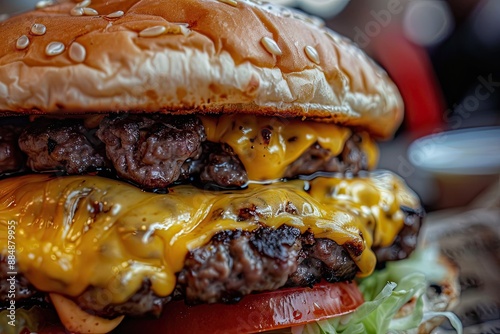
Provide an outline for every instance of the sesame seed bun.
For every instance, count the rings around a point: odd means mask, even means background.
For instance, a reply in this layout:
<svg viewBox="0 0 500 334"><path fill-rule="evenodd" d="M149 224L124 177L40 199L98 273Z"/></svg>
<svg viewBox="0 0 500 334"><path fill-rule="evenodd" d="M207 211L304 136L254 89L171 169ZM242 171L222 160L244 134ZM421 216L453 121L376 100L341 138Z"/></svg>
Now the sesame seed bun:
<svg viewBox="0 0 500 334"><path fill-rule="evenodd" d="M389 137L402 120L402 102L396 87L384 72L351 42L322 27L318 20L278 6L241 0L165 0L161 2L150 0L92 0L91 4L66 1L14 17L0 24L0 34L3 40L0 48L0 114L56 114L128 111L132 112L199 113L250 113L266 115L296 116L362 128L379 137Z"/></svg>

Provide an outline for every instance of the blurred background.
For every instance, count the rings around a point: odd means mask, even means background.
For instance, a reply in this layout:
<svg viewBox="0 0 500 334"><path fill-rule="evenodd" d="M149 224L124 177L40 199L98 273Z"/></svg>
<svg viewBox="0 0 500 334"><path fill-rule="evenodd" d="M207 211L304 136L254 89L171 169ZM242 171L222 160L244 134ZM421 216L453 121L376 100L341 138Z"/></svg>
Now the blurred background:
<svg viewBox="0 0 500 334"><path fill-rule="evenodd" d="M405 120L392 142L381 143L380 168L390 169L402 175L421 197L429 211L446 208L464 206L472 201L487 188L499 183L500 161L500 67L500 0L335 0L275 0L274 2L293 6L322 17L328 27L350 38L386 69L398 86L405 102ZM416 139L435 134L431 138Z"/></svg>
<svg viewBox="0 0 500 334"><path fill-rule="evenodd" d="M443 253L449 255L461 268L460 284L463 291L462 300L456 311L466 327L465 333L500 333L500 294L497 289L500 273L500 4L499 0L275 0L279 4L288 5L323 18L325 25L353 40L389 73L398 86L404 99L406 112L404 122L392 140L380 143L381 155L379 166L400 174L420 196L429 214L424 233L428 241L439 242ZM38 0L0 0L0 21L11 15L35 8ZM450 333L450 326L444 325L437 332Z"/></svg>

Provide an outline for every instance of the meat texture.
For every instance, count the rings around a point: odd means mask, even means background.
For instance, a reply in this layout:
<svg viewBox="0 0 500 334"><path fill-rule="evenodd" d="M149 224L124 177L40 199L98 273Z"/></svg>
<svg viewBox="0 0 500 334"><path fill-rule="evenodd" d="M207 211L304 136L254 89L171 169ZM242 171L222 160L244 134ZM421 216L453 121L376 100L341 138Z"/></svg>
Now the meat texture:
<svg viewBox="0 0 500 334"><path fill-rule="evenodd" d="M72 174L98 171L104 176L119 177L145 189L163 189L173 184L185 182L227 188L239 188L245 186L249 180L245 167L229 145L207 141L205 131L201 120L194 116L120 114L104 116L100 123L90 127L81 119L37 119L20 128L7 125L0 125L0 173L22 171L26 165L35 172L56 171ZM290 164L285 173L284 178L294 178L301 175L309 175L319 171L357 174L359 171L368 169L367 158L361 147L361 136L354 134L346 142L342 152L337 155L315 142L295 161ZM26 164L23 152L28 156Z"/></svg>
<svg viewBox="0 0 500 334"><path fill-rule="evenodd" d="M245 185L248 181L248 176L245 168L237 156L229 146L225 144L217 144L209 142L205 142L203 148L204 156L201 163L202 167L200 170L199 175L200 181L205 184L209 183L228 188L231 187L240 187Z"/></svg>
<svg viewBox="0 0 500 334"><path fill-rule="evenodd" d="M97 135L105 145L107 157L111 160L117 174L121 177L147 188L164 188L178 179L181 174L181 167L189 159L197 159L201 154L201 144L205 139L204 129L198 118L182 116L164 116L156 115L150 116L128 115L121 115L117 117L107 117L101 123Z"/></svg>
<svg viewBox="0 0 500 334"><path fill-rule="evenodd" d="M319 171L344 173L348 172L356 175L359 171L368 169L368 164L366 154L360 149L361 137L354 133L346 142L342 152L338 155L332 154L330 150L324 148L317 142L312 145L296 160L289 165L285 173L285 177L294 177L298 175L309 175Z"/></svg>
<svg viewBox="0 0 500 334"><path fill-rule="evenodd" d="M24 129L19 138L18 142L21 149L28 157L27 163L30 168L35 171L45 171L62 170L70 174L78 174L89 171L94 171L98 168L106 166L106 162L103 156L97 151L96 147L99 141L95 138L94 133L87 130L80 121L76 120L69 121L55 120L44 120L36 123Z"/></svg>
<svg viewBox="0 0 500 334"><path fill-rule="evenodd" d="M0 124L0 174L11 172L19 171L23 168L25 159L19 147L17 142L19 129L15 127L6 125L2 127Z"/></svg>
<svg viewBox="0 0 500 334"><path fill-rule="evenodd" d="M418 236L425 213L423 209L416 210L408 207L402 206L401 209L405 214L404 225L392 244L387 247L379 247L374 249L377 259L377 264L380 266L384 264L388 261L394 261L407 258L414 250L417 246Z"/></svg>
<svg viewBox="0 0 500 334"><path fill-rule="evenodd" d="M276 229L261 227L253 231L230 230L221 232L215 235L208 244L190 252L186 258L183 269L178 273L177 284L172 296L161 297L154 294L149 281L145 279L140 289L126 302L118 305L110 304L108 299L101 289L90 287L75 299L79 306L91 313L107 317L112 317L122 314L137 316L145 314L159 314L164 304L173 299L183 299L189 303L237 302L242 296L255 292L274 290L286 286L308 286L325 279L331 282L352 280L357 272L357 265L347 254L343 247L330 240L324 239L315 239L311 232L302 233L296 228L284 225ZM17 276L17 291L23 292L18 297L17 306L30 305L31 299L43 300L44 293L39 293L20 272ZM0 297L6 301L7 291L0 290ZM0 302L0 310L8 304ZM5 279L0 272L0 278Z"/></svg>
<svg viewBox="0 0 500 334"><path fill-rule="evenodd" d="M160 297L154 294L149 281L145 279L140 289L127 301L119 305L109 304L109 298L100 298L102 291L92 286L74 300L84 309L92 313L107 317L112 317L122 314L137 316L145 314L160 314L164 304L173 299L182 299L191 304L221 302L229 303L238 301L242 296L251 293L276 289L289 286L309 286L323 279L330 282L348 281L354 278L358 269L346 249L329 239L317 238L309 231L302 233L296 228L284 225L276 229L263 226L253 231L230 230L221 232L215 235L208 244L189 252L185 260L183 269L178 273L177 285L171 296ZM416 240L422 219L423 211L404 208L405 216L405 225L393 244L388 247L375 249L379 264L385 261L402 259L410 254L416 245ZM20 272L16 277L17 306L27 306L46 301L45 294L38 292ZM7 289L0 289L0 310L7 306ZM0 257L0 269L5 269L5 258ZM1 270L0 279L5 280L7 270ZM240 218L245 219L245 212Z"/></svg>

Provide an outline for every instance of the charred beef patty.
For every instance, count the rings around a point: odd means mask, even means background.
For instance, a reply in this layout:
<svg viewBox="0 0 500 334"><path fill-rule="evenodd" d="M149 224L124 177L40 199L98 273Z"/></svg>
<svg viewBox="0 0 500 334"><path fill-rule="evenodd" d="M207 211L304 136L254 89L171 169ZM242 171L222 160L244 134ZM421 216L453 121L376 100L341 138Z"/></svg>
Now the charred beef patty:
<svg viewBox="0 0 500 334"><path fill-rule="evenodd" d="M63 170L70 174L77 174L103 167L105 166L105 160L102 154L97 151L101 145L97 140L93 132L86 129L81 122L74 120L53 120L49 122L48 120L41 120L29 126L22 131L18 141L20 149L28 156L27 165L32 171Z"/></svg>
<svg viewBox="0 0 500 334"><path fill-rule="evenodd" d="M177 180L181 173L181 167L189 159L198 159L201 154L201 143L206 140L203 126L199 120L194 117L155 115L148 117L137 115L125 115L117 117L107 117L101 122L97 135L105 145L107 156L111 161L118 175L123 178L134 182L146 188L163 188Z"/></svg>
<svg viewBox="0 0 500 334"><path fill-rule="evenodd" d="M315 238L311 232L302 233L296 228L284 225L277 229L262 227L251 232L237 230L220 232L214 236L208 244L192 251L186 257L183 268L178 274L177 285L172 295L164 297L157 296L150 290L150 281L144 281L141 288L125 303L117 305L111 304L102 291L90 288L74 299L82 308L91 313L107 317L123 314L138 316L145 314L160 314L164 304L174 299L183 299L188 303L234 302L243 296L250 293L290 286L309 286L323 279L330 282L348 281L353 279L358 270L356 265L345 248L328 239ZM413 251L422 219L422 212L403 208L406 224L392 246L375 250L379 263L400 259L403 255L407 256ZM16 306L27 307L45 300L45 294L37 291L20 272L16 277ZM0 255L0 279L7 280L6 259ZM8 306L7 289L0 289L0 310Z"/></svg>
<svg viewBox="0 0 500 334"><path fill-rule="evenodd" d="M208 141L202 121L194 116L142 115L119 114L99 117L93 126L83 119L56 120L40 118L33 121L16 119L11 125L5 118L0 125L0 176L14 172L31 170L35 172L59 171L65 174L100 173L120 178L146 189L161 189L173 184L197 182L225 187L242 187L248 182L248 173L230 145ZM250 293L277 289L290 286L309 286L323 280L330 282L350 281L359 270L351 256L358 256L347 244L342 246L329 239L315 238L311 232L302 233L296 228L284 225L276 229L263 226L253 231L230 230L217 233L209 243L188 253L182 270L177 273L177 284L171 296L158 297L151 288L151 282L144 280L140 289L123 304L111 304L103 291L91 286L74 300L82 309L101 316L112 317L123 314L137 316L145 314L160 315L164 304L174 299L182 299L191 304L222 302L231 303ZM348 138L341 152L334 154L316 142L286 168L284 177L291 178L321 171L357 174L368 169L367 155L362 151L362 136L355 133ZM416 240L423 214L407 208L401 208L405 214L405 225L391 246L374 250L380 263L403 258L410 254L416 245ZM16 305L23 307L44 304L48 305L46 293L38 292L21 272L16 277ZM0 289L0 309L7 307L7 290ZM243 221L256 214L250 210L239 212ZM0 269L6 269L6 258L0 255ZM6 279L7 270L1 270L0 279ZM287 208L292 213L297 209Z"/></svg>
<svg viewBox="0 0 500 334"><path fill-rule="evenodd" d="M335 172L348 172L356 174L362 170L366 170L368 165L367 158L363 151L360 149L361 137L354 133L349 140L345 144L343 151L337 156L333 155L329 150L322 147L319 143L315 143L287 168L285 177L293 177L299 175L309 175L318 171Z"/></svg>
<svg viewBox="0 0 500 334"><path fill-rule="evenodd" d="M90 126L82 119L61 120L40 118L20 125L0 125L0 175L28 169L38 172L49 171L57 171L69 174L77 174L100 171L105 175L113 175L133 183L144 189L163 189L174 183L192 181L224 187L242 187L248 182L247 171L231 147L226 144L207 141L204 127L200 119L193 116L145 115L120 114L104 117L98 124ZM289 165L284 175L287 179L310 174L319 171L357 174L359 171L368 169L367 157L361 149L361 137L354 133L346 142L341 153L336 156L316 142L295 161ZM8 124L9 119L4 119L1 124ZM16 119L13 123L23 123Z"/></svg>
<svg viewBox="0 0 500 334"><path fill-rule="evenodd" d="M0 125L0 174L9 172L13 172L18 171L24 168L24 156L19 148L17 139L19 135L19 128L12 126L7 125L3 126Z"/></svg>
<svg viewBox="0 0 500 334"><path fill-rule="evenodd" d="M377 258L377 267L383 267L387 261L395 261L407 258L413 251L416 248L418 240L417 239L425 213L423 209L416 210L408 207L402 206L401 209L405 216L403 228L400 231L391 245L387 247L378 247L373 249Z"/></svg>

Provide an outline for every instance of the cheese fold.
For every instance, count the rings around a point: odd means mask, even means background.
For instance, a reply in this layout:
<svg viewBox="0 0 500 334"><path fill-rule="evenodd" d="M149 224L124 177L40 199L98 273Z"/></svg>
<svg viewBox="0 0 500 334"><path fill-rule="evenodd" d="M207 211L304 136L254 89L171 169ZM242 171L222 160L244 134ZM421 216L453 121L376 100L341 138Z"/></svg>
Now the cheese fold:
<svg viewBox="0 0 500 334"><path fill-rule="evenodd" d="M287 167L301 156L312 145L317 142L324 148L330 150L333 156L341 154L346 142L352 134L352 130L348 128L326 123L321 123L290 118L268 117L259 117L254 115L234 114L221 117L212 117L204 116L200 117L206 132L207 140L229 145L241 161L247 171L249 179L258 181L278 179L284 177ZM362 138L361 145L361 150L365 153L369 170L375 168L378 160L378 149L375 143L367 133L361 132L357 134Z"/></svg>

